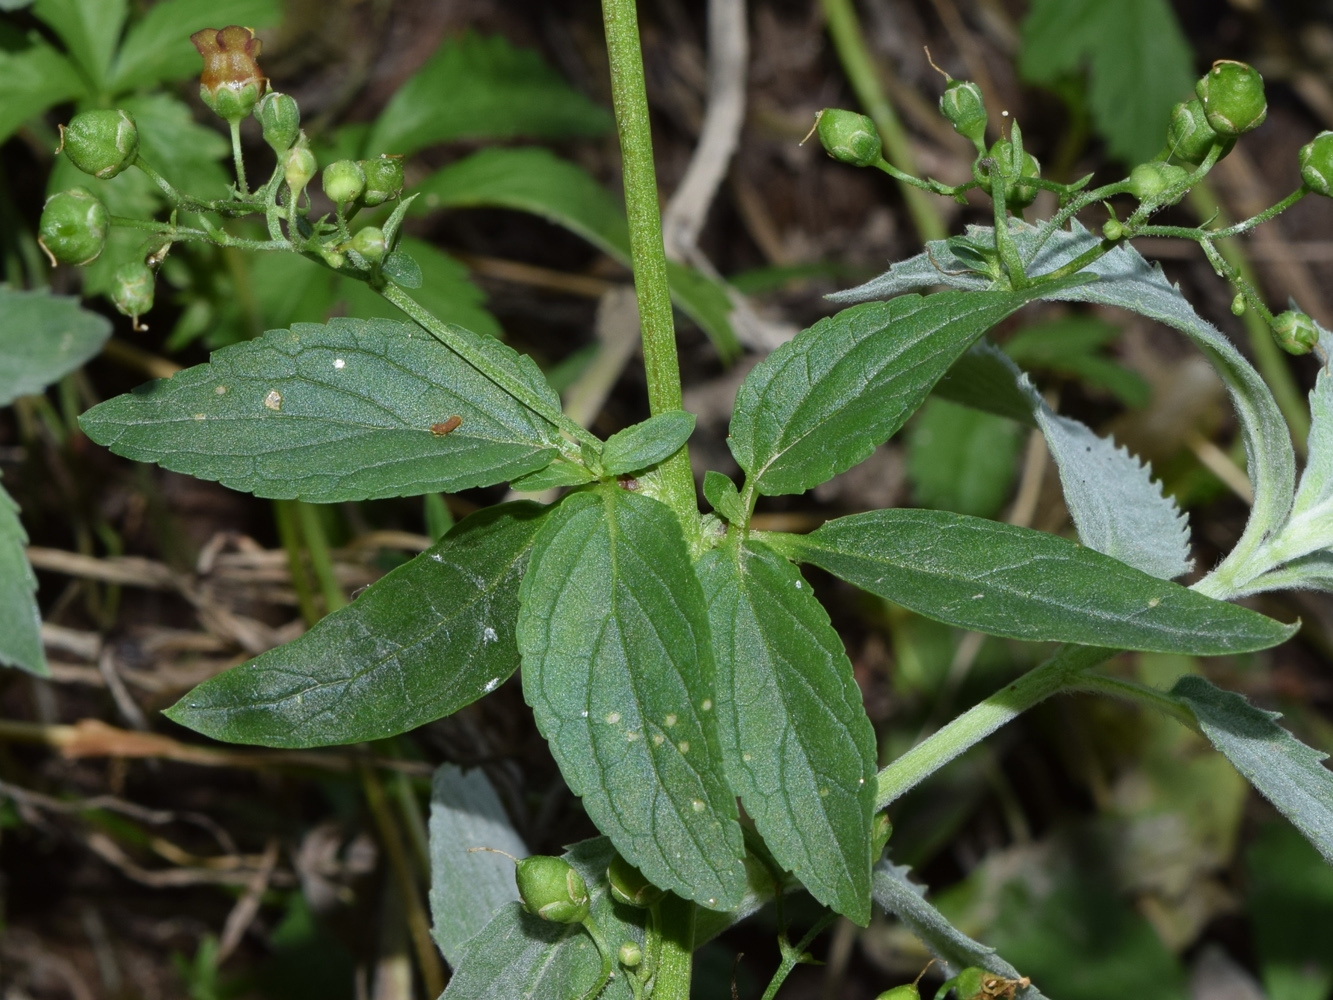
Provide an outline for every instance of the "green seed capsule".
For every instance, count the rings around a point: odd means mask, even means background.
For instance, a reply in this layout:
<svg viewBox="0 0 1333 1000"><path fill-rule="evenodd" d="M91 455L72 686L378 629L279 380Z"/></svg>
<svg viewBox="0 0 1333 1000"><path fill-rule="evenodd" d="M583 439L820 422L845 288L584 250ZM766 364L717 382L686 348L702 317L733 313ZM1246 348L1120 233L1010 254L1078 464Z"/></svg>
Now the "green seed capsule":
<svg viewBox="0 0 1333 1000"><path fill-rule="evenodd" d="M872 120L867 116L841 109L828 108L821 111L817 119L815 131L828 154L841 162L861 167L871 166L881 159L882 146L880 138Z"/></svg>
<svg viewBox="0 0 1333 1000"><path fill-rule="evenodd" d="M939 102L940 112L951 124L955 131L969 139L980 149L984 149L984 139L988 118L981 90L975 82L949 79Z"/></svg>
<svg viewBox="0 0 1333 1000"><path fill-rule="evenodd" d="M1265 120L1267 107L1262 76L1252 67L1245 63L1232 60L1216 60L1209 71L1196 84L1196 93L1203 106L1209 125L1222 137L1235 137L1256 129Z"/></svg>
<svg viewBox="0 0 1333 1000"><path fill-rule="evenodd" d="M1173 159L1195 166L1203 161L1214 144L1220 142L1224 145L1220 157L1226 155L1234 145L1234 137L1220 136L1209 123L1201 101L1196 99L1175 104L1168 128L1168 143Z"/></svg>
<svg viewBox="0 0 1333 1000"><path fill-rule="evenodd" d="M254 109L253 115L260 123L264 139L276 153L280 156L293 146L300 134L300 114L298 105L291 96L276 92L270 92L261 99Z"/></svg>
<svg viewBox="0 0 1333 1000"><path fill-rule="evenodd" d="M1131 171L1129 179L1132 194L1141 201L1153 198L1183 183L1189 174L1184 168L1164 163L1151 162L1138 165Z"/></svg>
<svg viewBox="0 0 1333 1000"><path fill-rule="evenodd" d="M1303 312L1288 310L1274 318L1272 329L1277 343L1286 351L1294 355L1302 355L1310 353L1317 344L1319 339L1318 331L1311 317Z"/></svg>
<svg viewBox="0 0 1333 1000"><path fill-rule="evenodd" d="M135 329L139 328L139 317L152 309L154 298L154 275L150 268L142 261L135 261L123 265L116 270L113 277L112 301L118 311L122 314L131 318Z"/></svg>
<svg viewBox="0 0 1333 1000"><path fill-rule="evenodd" d="M325 194L337 205L347 205L356 200L364 191L366 184L366 178L362 169L354 160L338 160L325 167L322 174L322 183Z"/></svg>
<svg viewBox="0 0 1333 1000"><path fill-rule="evenodd" d="M284 176L290 190L292 199L297 198L315 174L318 168L315 156L304 144L298 144L287 151L283 159Z"/></svg>
<svg viewBox="0 0 1333 1000"><path fill-rule="evenodd" d="M401 155L382 154L379 158L358 161L365 177L365 188L360 197L361 203L368 207L375 207L397 196L403 190L404 174Z"/></svg>
<svg viewBox="0 0 1333 1000"><path fill-rule="evenodd" d="M79 113L67 125L61 127L61 144L57 152L62 151L79 170L102 179L108 179L116 176L133 164L139 153L139 137L136 124L130 114L122 110L96 110Z"/></svg>
<svg viewBox="0 0 1333 1000"><path fill-rule="evenodd" d="M1040 164L1030 153L1023 152L1021 165L1015 163L1015 149L1009 140L999 139L991 147L987 155L997 163L996 172L1002 171L1013 177L1040 177ZM1035 198L1038 189L1012 179L1007 181L1004 189L1006 206L1010 209L1020 209L1030 205ZM989 172L983 176L981 187L988 194L993 194Z"/></svg>
<svg viewBox="0 0 1333 1000"><path fill-rule="evenodd" d="M516 862L516 884L524 907L529 913L548 921L565 924L580 923L588 916L590 907L587 887L583 879L568 862L561 858L550 856L535 855Z"/></svg>
<svg viewBox="0 0 1333 1000"><path fill-rule="evenodd" d="M622 944L618 950L617 955L619 962L623 965L630 968L636 967L641 963L643 956L641 947L637 943L630 941Z"/></svg>
<svg viewBox="0 0 1333 1000"><path fill-rule="evenodd" d="M884 991L877 996L875 1000L920 1000L920 994L918 988L915 984L903 984Z"/></svg>
<svg viewBox="0 0 1333 1000"><path fill-rule="evenodd" d="M79 266L88 264L97 258L105 246L110 225L109 215L103 203L84 188L77 187L52 195L46 202L40 219L38 241L49 257L53 267L58 262Z"/></svg>
<svg viewBox="0 0 1333 1000"><path fill-rule="evenodd" d="M349 244L349 248L355 251L373 263L382 260L386 252L386 241L383 231L377 227L367 226L355 233Z"/></svg>
<svg viewBox="0 0 1333 1000"><path fill-rule="evenodd" d="M1302 147L1299 153L1300 170L1303 182L1310 191L1325 196L1333 196L1333 131L1323 131L1309 143Z"/></svg>
<svg viewBox="0 0 1333 1000"><path fill-rule="evenodd" d="M612 896L616 901L633 907L646 908L658 902L664 894L662 890L647 880L639 870L617 854L608 867L607 874Z"/></svg>
<svg viewBox="0 0 1333 1000"><path fill-rule="evenodd" d="M1029 986L1031 981L1026 977L1018 979L1009 979L978 967L969 967L963 969L957 976L945 982L936 993L935 1000L943 1000L951 988L955 992L958 1000L1012 1000L1017 990Z"/></svg>

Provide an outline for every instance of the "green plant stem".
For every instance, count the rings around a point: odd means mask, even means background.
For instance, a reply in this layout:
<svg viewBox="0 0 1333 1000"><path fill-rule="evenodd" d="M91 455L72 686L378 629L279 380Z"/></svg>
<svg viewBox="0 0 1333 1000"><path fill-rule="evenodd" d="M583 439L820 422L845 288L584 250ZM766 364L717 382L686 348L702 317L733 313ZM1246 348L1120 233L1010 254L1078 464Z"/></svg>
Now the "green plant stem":
<svg viewBox="0 0 1333 1000"><path fill-rule="evenodd" d="M880 771L875 809L882 809L946 764L1010 721L1053 694L1068 688L1076 677L1114 655L1118 651L1099 647L1065 645L1054 656L953 720Z"/></svg>
<svg viewBox="0 0 1333 1000"><path fill-rule="evenodd" d="M248 197L249 193L243 159L240 135L240 125L241 119L236 119L229 122L231 141L239 194L244 198Z"/></svg>
<svg viewBox="0 0 1333 1000"><path fill-rule="evenodd" d="M907 135L885 92L868 49L852 0L821 0L828 30L840 63L859 101L875 124L888 157L907 174L916 175L918 171ZM902 193L918 234L923 241L944 239L948 233L936 204L919 189L900 179Z"/></svg>
<svg viewBox="0 0 1333 1000"><path fill-rule="evenodd" d="M1190 728L1197 730L1198 725L1191 711L1180 701L1167 693L1132 681L1103 674L1085 673L1070 682L1063 690L1102 694L1160 710Z"/></svg>
<svg viewBox="0 0 1333 1000"><path fill-rule="evenodd" d="M761 1000L773 1000L781 986L790 973L801 960L801 956L815 939L822 932L837 919L838 913L829 911L818 920L796 946L792 947L782 939L781 944L782 958L778 969L772 978Z"/></svg>
<svg viewBox="0 0 1333 1000"><path fill-rule="evenodd" d="M280 541L287 555L289 572L300 612L307 626L311 627L318 622L321 616L315 603L313 589L307 576L302 554L299 525L295 509L297 502L289 500L274 500L273 505L275 521Z"/></svg>
<svg viewBox="0 0 1333 1000"><path fill-rule="evenodd" d="M651 415L682 409L682 394L658 200L649 117L635 0L603 0L602 5L615 113L622 155L625 196L630 235L630 244ZM663 498L677 513L691 538L697 531L697 503L687 447L683 447L660 466Z"/></svg>
<svg viewBox="0 0 1333 1000"><path fill-rule="evenodd" d="M694 942L695 904L668 892L660 902L660 949L653 991L653 1000L689 1000Z"/></svg>
<svg viewBox="0 0 1333 1000"><path fill-rule="evenodd" d="M326 615L347 605L347 599L337 580L328 540L320 517L319 508L315 505L297 501L295 507L310 558L313 571L324 601Z"/></svg>

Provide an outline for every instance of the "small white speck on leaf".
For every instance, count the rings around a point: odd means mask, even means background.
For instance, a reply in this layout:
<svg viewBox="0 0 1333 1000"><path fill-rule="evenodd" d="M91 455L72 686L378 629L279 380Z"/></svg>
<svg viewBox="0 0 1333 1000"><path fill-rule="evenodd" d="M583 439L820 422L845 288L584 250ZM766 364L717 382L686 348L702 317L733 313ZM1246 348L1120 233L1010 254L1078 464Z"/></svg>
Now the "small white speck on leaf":
<svg viewBox="0 0 1333 1000"><path fill-rule="evenodd" d="M689 741L681 741L678 745L679 751L683 754L687 754L690 748L690 744Z"/></svg>
<svg viewBox="0 0 1333 1000"><path fill-rule="evenodd" d="M985 595L980 593L973 595L972 600L976 600L983 599Z"/></svg>
<svg viewBox="0 0 1333 1000"><path fill-rule="evenodd" d="M634 730L628 730L626 733L626 738L628 742L636 742L640 737L640 733Z"/></svg>
<svg viewBox="0 0 1333 1000"><path fill-rule="evenodd" d="M677 716L673 713L671 714L667 714L664 719L664 725L668 728L673 727L677 721Z"/></svg>
<svg viewBox="0 0 1333 1000"><path fill-rule="evenodd" d="M500 677L495 677L488 681L484 687L484 691L488 693L492 692L500 684Z"/></svg>
<svg viewBox="0 0 1333 1000"><path fill-rule="evenodd" d="M264 406L274 411L280 411L282 403L282 397L280 392L276 390L270 390L264 398Z"/></svg>
<svg viewBox="0 0 1333 1000"><path fill-rule="evenodd" d="M223 385L217 385L214 390L215 394L220 396L225 394L227 391L227 387Z"/></svg>
<svg viewBox="0 0 1333 1000"><path fill-rule="evenodd" d="M486 626L483 631L483 645L498 641L498 636L495 630L492 627Z"/></svg>
<svg viewBox="0 0 1333 1000"><path fill-rule="evenodd" d="M202 421L206 419L206 415L203 413L197 413L192 416L195 421Z"/></svg>
<svg viewBox="0 0 1333 1000"><path fill-rule="evenodd" d="M343 369L346 365L346 361L342 358L336 358L333 363L334 368L339 370Z"/></svg>
<svg viewBox="0 0 1333 1000"><path fill-rule="evenodd" d="M752 754L748 752L744 752L742 756L744 761L748 762L752 760Z"/></svg>
<svg viewBox="0 0 1333 1000"><path fill-rule="evenodd" d="M795 581L795 589L802 590L803 583L800 579Z"/></svg>
<svg viewBox="0 0 1333 1000"><path fill-rule="evenodd" d="M619 712L612 711L605 716L605 720L608 724L613 725L620 723L621 716Z"/></svg>
<svg viewBox="0 0 1333 1000"><path fill-rule="evenodd" d="M702 812L707 807L703 800L693 799L691 804L694 811L697 812Z"/></svg>
<svg viewBox="0 0 1333 1000"><path fill-rule="evenodd" d="M713 703L711 699L705 699L701 704L701 710L705 712L709 711L713 708Z"/></svg>
<svg viewBox="0 0 1333 1000"><path fill-rule="evenodd" d="M660 746L664 741L664 737L662 734L658 733L654 734L652 738L654 745Z"/></svg>
<svg viewBox="0 0 1333 1000"><path fill-rule="evenodd" d="M1151 609L1157 607L1160 603L1160 598L1153 597L1149 600L1148 605Z"/></svg>

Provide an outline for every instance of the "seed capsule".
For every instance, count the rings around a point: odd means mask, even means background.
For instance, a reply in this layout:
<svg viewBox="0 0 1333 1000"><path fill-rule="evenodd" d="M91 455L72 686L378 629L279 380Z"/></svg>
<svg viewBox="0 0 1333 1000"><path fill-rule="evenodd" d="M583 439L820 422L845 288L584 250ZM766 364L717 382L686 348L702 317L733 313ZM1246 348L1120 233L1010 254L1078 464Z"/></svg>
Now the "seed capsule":
<svg viewBox="0 0 1333 1000"><path fill-rule="evenodd" d="M1275 317L1272 327L1276 342L1286 351L1294 355L1302 355L1310 353L1317 344L1319 339L1318 331L1312 318L1303 312L1288 310Z"/></svg>
<svg viewBox="0 0 1333 1000"><path fill-rule="evenodd" d="M1265 119L1267 107L1262 76L1252 67L1245 63L1232 60L1216 60L1209 71L1196 84L1196 93L1203 106L1209 125L1222 137L1235 137L1259 127Z"/></svg>
<svg viewBox="0 0 1333 1000"><path fill-rule="evenodd" d="M254 110L254 116L260 123L264 139L276 153L280 156L293 146L300 134L300 112L296 101L289 95L271 91L259 101Z"/></svg>
<svg viewBox="0 0 1333 1000"><path fill-rule="evenodd" d="M357 162L345 159L333 162L324 168L322 175L322 183L325 194L337 205L347 205L356 200L364 191L366 184L365 174Z"/></svg>
<svg viewBox="0 0 1333 1000"><path fill-rule="evenodd" d="M1201 163L1215 143L1222 143L1222 150L1219 159L1230 151L1235 142L1234 137L1220 136L1209 123L1205 110L1200 100L1195 99L1175 105L1168 127L1168 146L1174 159L1193 165Z"/></svg>
<svg viewBox="0 0 1333 1000"><path fill-rule="evenodd" d="M828 108L821 111L817 119L815 130L823 146L828 154L841 162L861 167L871 166L881 159L882 144L873 121L867 116L841 109Z"/></svg>
<svg viewBox="0 0 1333 1000"><path fill-rule="evenodd" d="M1138 165L1131 171L1129 179L1132 194L1141 201L1154 197L1182 183L1188 177L1188 172L1182 167L1164 163L1151 162Z"/></svg>
<svg viewBox="0 0 1333 1000"><path fill-rule="evenodd" d="M988 118L981 90L975 82L949 79L939 102L940 112L951 124L956 132L971 140L980 149L984 149L984 139Z"/></svg>
<svg viewBox="0 0 1333 1000"><path fill-rule="evenodd" d="M654 885L645 878L640 871L617 854L608 867L607 873L612 897L617 901L633 907L646 908L658 902L664 894L663 890Z"/></svg>
<svg viewBox="0 0 1333 1000"><path fill-rule="evenodd" d="M1309 143L1302 147L1299 153L1300 170L1303 182L1311 192L1330 197L1333 184L1333 131L1323 131Z"/></svg>
<svg viewBox="0 0 1333 1000"><path fill-rule="evenodd" d="M293 199L297 198L317 172L317 162L313 153L303 144L304 140L289 149L283 158L284 177L289 187Z"/></svg>
<svg viewBox="0 0 1333 1000"><path fill-rule="evenodd" d="M61 144L57 152L63 152L79 170L102 179L115 177L134 163L139 153L139 137L135 121L129 113L122 110L94 110L79 113L65 126L61 126Z"/></svg>
<svg viewBox="0 0 1333 1000"><path fill-rule="evenodd" d="M200 99L220 117L229 122L238 122L253 111L267 82L256 61L262 46L252 29L232 24L221 29L206 28L193 34L189 38L204 59L204 68L200 77Z"/></svg>
<svg viewBox="0 0 1333 1000"><path fill-rule="evenodd" d="M88 264L97 258L105 246L110 223L108 212L102 202L84 188L77 187L52 195L46 202L40 219L38 241L49 257L53 266L58 262L79 266Z"/></svg>
<svg viewBox="0 0 1333 1000"><path fill-rule="evenodd" d="M1012 177L1040 177L1040 164L1031 154L1023 151L1021 165L1015 162L1015 150L1010 140L1000 139L991 146L987 156L997 162L996 171L1003 171ZM1012 209L1021 209L1031 204L1037 193L1037 188L1022 184L1014 179L1006 180L1004 191L1006 207ZM986 172L981 183L982 189L988 194L993 194L990 173Z"/></svg>
<svg viewBox="0 0 1333 1000"><path fill-rule="evenodd" d="M565 924L580 923L589 915L589 897L585 881L565 859L552 856L534 855L517 862L515 873L517 887L524 907L529 913L548 921Z"/></svg>
<svg viewBox="0 0 1333 1000"><path fill-rule="evenodd" d="M365 187L360 197L361 203L368 207L375 207L397 196L403 189L404 175L401 155L384 154L374 159L357 161L365 176Z"/></svg>
<svg viewBox="0 0 1333 1000"><path fill-rule="evenodd" d="M637 967L642 961L643 956L641 947L637 943L630 941L622 944L618 950L617 955L618 959L622 965L631 968Z"/></svg>
<svg viewBox="0 0 1333 1000"><path fill-rule="evenodd" d="M376 263L384 257L387 247L383 231L377 227L367 226L356 232L350 242L350 249L354 250L372 263Z"/></svg>
<svg viewBox="0 0 1333 1000"><path fill-rule="evenodd" d="M155 280L152 270L142 261L135 261L123 265L116 270L113 277L112 301L118 311L131 318L135 328L139 329L139 317L152 309L154 300Z"/></svg>

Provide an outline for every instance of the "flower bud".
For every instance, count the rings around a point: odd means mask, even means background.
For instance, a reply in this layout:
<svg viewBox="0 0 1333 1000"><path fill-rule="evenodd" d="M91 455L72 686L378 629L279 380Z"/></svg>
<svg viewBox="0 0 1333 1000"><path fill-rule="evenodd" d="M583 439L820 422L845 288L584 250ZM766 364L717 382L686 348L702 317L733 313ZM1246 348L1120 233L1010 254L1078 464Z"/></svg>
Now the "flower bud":
<svg viewBox="0 0 1333 1000"><path fill-rule="evenodd" d="M57 152L63 152L78 169L101 179L108 179L116 176L133 164L139 153L139 136L133 117L123 110L95 110L79 113L67 125L60 128L61 144Z"/></svg>
<svg viewBox="0 0 1333 1000"><path fill-rule="evenodd" d="M1103 237L1108 240L1117 241L1123 237L1124 233L1123 227L1120 221L1113 217L1105 222L1102 228Z"/></svg>
<svg viewBox="0 0 1333 1000"><path fill-rule="evenodd" d="M322 183L325 194L337 205L346 205L356 200L365 189L366 179L363 170L354 160L338 160L325 167L322 174Z"/></svg>
<svg viewBox="0 0 1333 1000"><path fill-rule="evenodd" d="M1219 159L1227 154L1234 145L1234 137L1220 136L1209 123L1205 110L1200 100L1196 99L1186 102L1178 103L1173 109L1168 128L1168 144L1173 158L1188 164L1197 165L1203 161L1214 144L1220 142L1223 146Z"/></svg>
<svg viewBox="0 0 1333 1000"><path fill-rule="evenodd" d="M367 226L355 233L348 244L348 248L358 253L372 263L377 263L383 259L387 249L385 237L383 231L377 227Z"/></svg>
<svg viewBox="0 0 1333 1000"><path fill-rule="evenodd" d="M300 112L295 100L289 95L271 91L263 97L256 106L253 113L261 125L263 137L270 146L280 156L297 142L300 132Z"/></svg>
<svg viewBox="0 0 1333 1000"><path fill-rule="evenodd" d="M663 890L649 882L636 867L617 854L608 866L607 875L612 897L618 902L638 908L646 908L658 902L664 895Z"/></svg>
<svg viewBox="0 0 1333 1000"><path fill-rule="evenodd" d="M318 168L315 156L305 144L298 144L287 151L282 160L285 179L291 191L291 198L297 198L317 172Z"/></svg>
<svg viewBox="0 0 1333 1000"><path fill-rule="evenodd" d="M1134 167L1129 178L1131 193L1141 201L1153 198L1181 184L1188 176L1188 171L1179 166L1156 162L1149 162Z"/></svg>
<svg viewBox="0 0 1333 1000"><path fill-rule="evenodd" d="M1265 120L1267 107L1262 76L1252 67L1245 63L1232 60L1216 60L1209 71L1197 82L1195 90L1202 104L1209 124L1219 135L1233 138L1257 128Z"/></svg>
<svg viewBox="0 0 1333 1000"><path fill-rule="evenodd" d="M981 90L975 82L950 79L939 101L940 112L952 125L955 131L969 139L980 149L984 149L984 140L987 123L987 114Z"/></svg>
<svg viewBox="0 0 1333 1000"><path fill-rule="evenodd" d="M365 188L361 195L361 203L368 207L375 207L397 196L403 189L404 175L401 155L382 154L379 158L358 161L365 178Z"/></svg>
<svg viewBox="0 0 1333 1000"><path fill-rule="evenodd" d="M618 959L621 964L629 968L637 967L641 963L643 956L641 947L636 943L632 941L627 941L620 946L617 953Z"/></svg>
<svg viewBox="0 0 1333 1000"><path fill-rule="evenodd" d="M1237 292L1232 301L1230 308L1233 315L1242 316L1246 313L1247 305L1243 292Z"/></svg>
<svg viewBox="0 0 1333 1000"><path fill-rule="evenodd" d="M105 245L110 224L109 214L101 201L84 188L76 187L53 195L47 199L40 218L38 242L50 259L53 267L58 262L79 266L88 264L99 256Z"/></svg>
<svg viewBox="0 0 1333 1000"><path fill-rule="evenodd" d="M1319 341L1318 332L1311 317L1303 312L1288 310L1275 317L1272 327L1276 342L1286 351L1294 355L1309 354Z"/></svg>
<svg viewBox="0 0 1333 1000"><path fill-rule="evenodd" d="M238 122L253 111L267 82L256 61L262 46L253 29L233 25L220 29L202 29L189 37L205 61L200 79L200 98L211 110L230 123Z"/></svg>
<svg viewBox="0 0 1333 1000"><path fill-rule="evenodd" d="M1333 182L1333 131L1324 131L1319 134L1309 143L1302 147L1299 153L1300 170L1303 182L1311 192L1327 196L1333 196L1331 189Z"/></svg>
<svg viewBox="0 0 1333 1000"><path fill-rule="evenodd" d="M138 318L152 309L154 298L154 276L150 268L142 261L134 261L118 267L113 276L112 301L118 311L131 318L135 329L139 328Z"/></svg>
<svg viewBox="0 0 1333 1000"><path fill-rule="evenodd" d="M841 162L861 167L870 166L878 162L881 157L882 144L873 121L867 116L846 110L829 108L821 111L817 119L815 129L822 144L829 155Z"/></svg>
<svg viewBox="0 0 1333 1000"><path fill-rule="evenodd" d="M1012 177L1040 177L1040 165L1035 158L1024 150L1021 165L1015 162L1015 150L1010 140L1000 139L991 146L987 156L996 161L993 171L1006 173ZM1030 205L1035 198L1038 189L1028 185L1023 185L1014 179L1007 180L1004 189L1006 207L1010 209L1020 209ZM988 194L993 194L989 170L987 170L981 184L982 189Z"/></svg>
<svg viewBox="0 0 1333 1000"><path fill-rule="evenodd" d="M529 913L551 922L569 924L582 922L589 914L589 897L585 881L565 859L551 856L535 855L516 862L516 883L524 907Z"/></svg>

